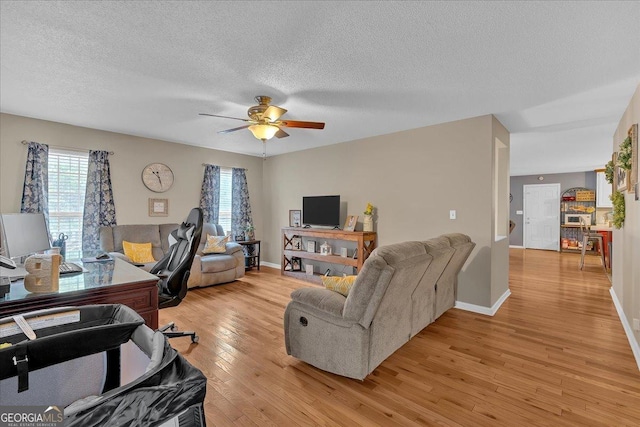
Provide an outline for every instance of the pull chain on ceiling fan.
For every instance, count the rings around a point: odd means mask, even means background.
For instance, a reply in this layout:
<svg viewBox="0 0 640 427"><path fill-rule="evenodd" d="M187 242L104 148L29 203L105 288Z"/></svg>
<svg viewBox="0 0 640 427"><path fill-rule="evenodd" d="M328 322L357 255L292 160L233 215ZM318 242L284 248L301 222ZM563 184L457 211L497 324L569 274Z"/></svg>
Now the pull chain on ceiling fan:
<svg viewBox="0 0 640 427"><path fill-rule="evenodd" d="M281 127L313 129L324 129L325 123L320 122L316 122L285 120L279 120L288 110L274 105L270 105L271 98L267 96L256 96L255 101L259 104L248 108L247 112L249 119L245 119L205 113L201 113L198 115L239 120L249 123L239 127L219 131L220 134L225 134L248 128L255 137L263 142L263 158L266 158L266 141L274 137L278 138L282 138L290 136Z"/></svg>

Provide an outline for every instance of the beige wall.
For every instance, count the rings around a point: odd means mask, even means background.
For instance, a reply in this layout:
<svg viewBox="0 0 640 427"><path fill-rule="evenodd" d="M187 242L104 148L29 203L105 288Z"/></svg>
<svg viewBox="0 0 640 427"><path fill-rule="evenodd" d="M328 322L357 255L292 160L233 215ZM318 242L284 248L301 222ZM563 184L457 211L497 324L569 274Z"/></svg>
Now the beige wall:
<svg viewBox="0 0 640 427"><path fill-rule="evenodd" d="M263 248L265 261L276 264L281 262L281 227L288 225L288 210L301 208L302 196L339 194L347 209L342 215L361 215L368 201L376 207L376 228L379 246L409 240L424 240L444 233L461 232L470 235L477 245L460 276L458 299L467 303L488 307L495 302L491 286L496 288L496 294L507 289L508 282L504 272L508 272L508 240L494 246L492 183L494 175L492 170L494 135L501 138L508 148L509 134L492 115L478 117L272 157L266 160L264 170L265 235ZM457 220L449 220L450 209L457 210ZM501 267L492 277L492 267ZM492 254L502 258L492 260Z"/></svg>
<svg viewBox="0 0 640 427"><path fill-rule="evenodd" d="M261 237L262 227L262 158L138 137L5 114L0 114L0 212L18 212L20 207L27 147L21 144L21 140L29 140L47 144L51 146L85 150L91 149L113 151L110 162L117 218L118 224L166 223L180 222L185 218L191 208L199 205L200 191L204 170L202 163L208 163L224 166L248 168L247 176L257 237ZM173 187L165 193L154 193L147 189L140 180L143 167L152 162L166 163L174 171L175 179ZM169 202L169 217L148 217L148 198L167 198Z"/></svg>
<svg viewBox="0 0 640 427"><path fill-rule="evenodd" d="M614 291L623 308L625 318L629 325L633 325L633 319L640 319L640 262L640 205L640 201L635 201L633 193L625 192L626 216L624 226L619 231L614 228L613 235L612 278ZM619 144L626 138L628 129L634 124L640 123L640 84L636 90L614 134L612 147L614 152L618 151ZM637 349L640 340L640 335L639 331L633 331ZM640 366L640 358L637 362Z"/></svg>
<svg viewBox="0 0 640 427"><path fill-rule="evenodd" d="M491 291L489 306L493 306L508 290L509 262L509 248L508 231L510 182L509 177L510 167L510 136L508 130L493 116L492 123L493 157L494 161L493 166L493 222L492 226L494 239L492 244Z"/></svg>
<svg viewBox="0 0 640 427"><path fill-rule="evenodd" d="M451 232L460 232L470 235L477 245L460 276L459 301L489 308L508 288L508 241L495 241L495 206L493 198L495 137L509 146L509 133L492 115L484 116L273 157L264 161L259 158L4 114L0 116L0 212L19 211L27 149L20 141L32 140L58 147L111 150L115 153L110 159L118 224L180 222L190 208L198 205L204 163L246 168L257 237L263 240L263 261L280 264L281 239L280 228L288 224L288 209L301 209L302 196L340 194L345 208L343 215L361 215L368 201L376 206L376 227L381 245L408 240L420 240ZM146 190L140 179L142 168L152 162L162 162L170 166L175 173L175 184L168 192L159 194ZM170 214L167 218L148 217L147 204L149 197L169 198ZM457 220L449 220L449 209L457 210Z"/></svg>

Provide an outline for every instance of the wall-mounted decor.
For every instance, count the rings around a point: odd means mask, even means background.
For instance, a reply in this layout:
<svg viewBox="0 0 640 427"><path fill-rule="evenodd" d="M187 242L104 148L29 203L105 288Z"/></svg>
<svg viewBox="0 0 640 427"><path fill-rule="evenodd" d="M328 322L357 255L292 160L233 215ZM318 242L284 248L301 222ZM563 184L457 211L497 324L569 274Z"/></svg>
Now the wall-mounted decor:
<svg viewBox="0 0 640 427"><path fill-rule="evenodd" d="M168 216L168 199L163 199L149 198L148 213L150 217L164 217Z"/></svg>
<svg viewBox="0 0 640 427"><path fill-rule="evenodd" d="M289 210L289 226L292 227L300 227L301 225L301 210Z"/></svg>
<svg viewBox="0 0 640 427"><path fill-rule="evenodd" d="M633 124L629 130L629 137L631 138L632 152L632 165L630 179L630 191L638 192L634 190L637 186L636 183L640 182L640 178L639 161L640 157L638 141L638 124Z"/></svg>
<svg viewBox="0 0 640 427"><path fill-rule="evenodd" d="M615 157L614 166L614 186L613 191L625 191L627 187L627 171L619 166L618 157L618 153L614 153L614 159Z"/></svg>
<svg viewBox="0 0 640 427"><path fill-rule="evenodd" d="M344 231L354 231L357 223L358 216L356 215L354 216L347 216L344 227Z"/></svg>
<svg viewBox="0 0 640 427"><path fill-rule="evenodd" d="M174 180L174 175L171 169L167 165L160 163L152 163L145 167L142 172L142 180L144 184L149 190L160 193L169 190L173 184Z"/></svg>

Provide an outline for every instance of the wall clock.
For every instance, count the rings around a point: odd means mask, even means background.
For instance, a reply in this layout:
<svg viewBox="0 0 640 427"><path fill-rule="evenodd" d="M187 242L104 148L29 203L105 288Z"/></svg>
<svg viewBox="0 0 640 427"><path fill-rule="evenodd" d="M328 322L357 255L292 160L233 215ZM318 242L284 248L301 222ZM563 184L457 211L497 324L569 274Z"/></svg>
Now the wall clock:
<svg viewBox="0 0 640 427"><path fill-rule="evenodd" d="M142 172L142 180L145 186L151 191L160 193L169 190L173 184L174 180L174 176L172 170L167 165L160 163L152 163L145 167Z"/></svg>

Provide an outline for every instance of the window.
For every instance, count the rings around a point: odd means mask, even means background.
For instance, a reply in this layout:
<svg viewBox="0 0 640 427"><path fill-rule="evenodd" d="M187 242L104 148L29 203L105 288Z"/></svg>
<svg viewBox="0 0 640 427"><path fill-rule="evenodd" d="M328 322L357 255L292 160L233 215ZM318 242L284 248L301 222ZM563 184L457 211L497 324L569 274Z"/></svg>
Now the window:
<svg viewBox="0 0 640 427"><path fill-rule="evenodd" d="M220 167L220 193L219 216L218 222L227 233L231 230L231 221L232 199L232 168L224 168Z"/></svg>
<svg viewBox="0 0 640 427"><path fill-rule="evenodd" d="M64 233L68 238L66 242L66 259L78 259L82 257L82 230L83 212L88 163L88 153L82 153L50 149L48 159L48 186L49 228L53 239L57 239L60 233Z"/></svg>

